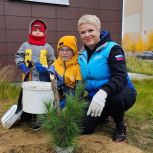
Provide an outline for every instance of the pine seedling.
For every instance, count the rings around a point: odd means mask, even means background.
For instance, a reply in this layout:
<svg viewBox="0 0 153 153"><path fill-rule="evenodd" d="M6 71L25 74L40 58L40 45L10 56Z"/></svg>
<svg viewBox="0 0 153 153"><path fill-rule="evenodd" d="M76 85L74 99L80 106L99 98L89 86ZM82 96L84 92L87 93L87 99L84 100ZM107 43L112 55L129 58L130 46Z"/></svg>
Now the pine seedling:
<svg viewBox="0 0 153 153"><path fill-rule="evenodd" d="M75 93L66 94L66 107L59 112L58 114L54 107L51 107L50 103L46 104L47 112L47 114L41 116L40 118L43 124L43 126L46 131L51 136L52 142L55 147L59 147L64 149L68 148L73 147L76 145L76 138L81 132L81 122L84 114L84 110L87 104L86 100L82 97L83 94L85 89L84 88L84 84L82 83L78 83L77 87L76 85Z"/></svg>

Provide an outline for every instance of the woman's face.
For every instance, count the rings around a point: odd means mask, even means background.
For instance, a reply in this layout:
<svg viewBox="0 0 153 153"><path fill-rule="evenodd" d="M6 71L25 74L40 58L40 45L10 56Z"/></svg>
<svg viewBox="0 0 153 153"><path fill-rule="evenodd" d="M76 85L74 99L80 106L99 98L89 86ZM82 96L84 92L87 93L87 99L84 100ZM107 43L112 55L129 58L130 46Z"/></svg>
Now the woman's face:
<svg viewBox="0 0 153 153"><path fill-rule="evenodd" d="M93 49L97 44L100 40L100 32L94 25L88 24L83 24L79 26L79 32L81 39L84 44L85 45L89 47L91 49Z"/></svg>

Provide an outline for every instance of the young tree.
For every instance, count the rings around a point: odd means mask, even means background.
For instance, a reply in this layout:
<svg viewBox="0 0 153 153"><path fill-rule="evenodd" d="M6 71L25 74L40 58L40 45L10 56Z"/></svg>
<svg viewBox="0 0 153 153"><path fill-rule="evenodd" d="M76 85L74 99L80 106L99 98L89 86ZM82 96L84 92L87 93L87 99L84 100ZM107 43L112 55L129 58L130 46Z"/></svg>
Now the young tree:
<svg viewBox="0 0 153 153"><path fill-rule="evenodd" d="M146 50L153 50L153 31L150 31L147 36L146 47L145 51Z"/></svg>

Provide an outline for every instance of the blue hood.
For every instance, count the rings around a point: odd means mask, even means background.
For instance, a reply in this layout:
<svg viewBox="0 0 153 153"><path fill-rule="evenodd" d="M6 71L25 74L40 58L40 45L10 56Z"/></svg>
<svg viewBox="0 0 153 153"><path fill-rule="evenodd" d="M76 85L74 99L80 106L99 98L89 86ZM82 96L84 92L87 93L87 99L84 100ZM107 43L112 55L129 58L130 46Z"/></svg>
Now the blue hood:
<svg viewBox="0 0 153 153"><path fill-rule="evenodd" d="M101 30L100 34L100 38L102 42L102 44L106 42L111 41L111 35L109 31L105 30Z"/></svg>

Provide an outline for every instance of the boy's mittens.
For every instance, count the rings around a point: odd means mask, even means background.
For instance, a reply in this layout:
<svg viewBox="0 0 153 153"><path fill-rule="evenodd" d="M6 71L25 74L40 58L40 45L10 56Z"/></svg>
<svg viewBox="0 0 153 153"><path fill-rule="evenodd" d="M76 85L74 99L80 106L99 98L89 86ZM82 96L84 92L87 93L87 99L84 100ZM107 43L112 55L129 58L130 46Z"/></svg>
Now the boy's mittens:
<svg viewBox="0 0 153 153"><path fill-rule="evenodd" d="M54 66L51 65L48 70L48 72L52 74L56 77L57 81L57 85L60 89L60 85L61 87L64 83L64 78L58 74L54 67Z"/></svg>
<svg viewBox="0 0 153 153"><path fill-rule="evenodd" d="M36 70L40 73L43 73L48 72L48 68L44 67L43 67L41 63L37 62L36 64L35 62L35 66Z"/></svg>
<svg viewBox="0 0 153 153"><path fill-rule="evenodd" d="M64 99L63 99L61 100L60 101L60 108L63 109L64 108L66 104Z"/></svg>
<svg viewBox="0 0 153 153"><path fill-rule="evenodd" d="M54 75L56 75L57 71L56 73L54 66L51 65L48 70L48 72Z"/></svg>
<svg viewBox="0 0 153 153"><path fill-rule="evenodd" d="M26 63L21 63L20 62L19 67L24 74L27 74L28 73L30 69L24 64Z"/></svg>

